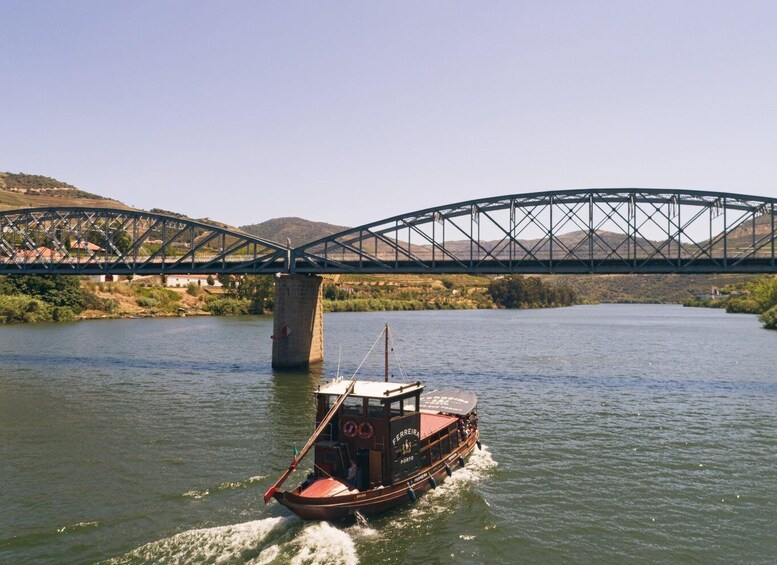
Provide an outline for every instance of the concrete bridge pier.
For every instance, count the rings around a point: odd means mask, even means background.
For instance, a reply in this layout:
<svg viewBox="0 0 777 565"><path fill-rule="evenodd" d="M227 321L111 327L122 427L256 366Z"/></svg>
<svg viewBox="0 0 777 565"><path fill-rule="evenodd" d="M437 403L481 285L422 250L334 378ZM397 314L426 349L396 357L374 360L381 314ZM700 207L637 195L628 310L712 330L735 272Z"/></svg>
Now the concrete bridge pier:
<svg viewBox="0 0 777 565"><path fill-rule="evenodd" d="M273 329L272 367L278 369L293 369L304 368L323 361L323 331L322 278L318 276L288 274L276 278Z"/></svg>

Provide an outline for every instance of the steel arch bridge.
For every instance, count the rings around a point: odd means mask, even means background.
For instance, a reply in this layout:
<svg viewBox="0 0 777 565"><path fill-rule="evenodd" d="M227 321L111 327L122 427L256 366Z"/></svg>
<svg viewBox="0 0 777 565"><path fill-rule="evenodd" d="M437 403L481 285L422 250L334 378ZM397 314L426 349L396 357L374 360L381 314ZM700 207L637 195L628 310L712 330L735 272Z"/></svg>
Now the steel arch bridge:
<svg viewBox="0 0 777 565"><path fill-rule="evenodd" d="M104 208L60 207L15 210L0 212L0 274L58 274L81 275L123 274L270 273L283 270L288 262L288 250L278 244L237 231L206 223L165 215L146 212Z"/></svg>
<svg viewBox="0 0 777 565"><path fill-rule="evenodd" d="M42 208L0 212L0 274L171 274L220 273L251 274L283 272L305 274L350 273L598 273L775 273L775 199L738 194L672 189L623 188L619 189L583 189L519 194L473 200L409 213L356 227L294 248L212 224L148 212L82 207Z"/></svg>
<svg viewBox="0 0 777 565"><path fill-rule="evenodd" d="M584 189L518 194L467 201L389 218L337 233L294 249L291 270L298 273L589 273L604 274L627 273L698 273L727 272L750 273L777 272L775 261L775 199L737 194L674 189L622 188L618 189Z"/></svg>

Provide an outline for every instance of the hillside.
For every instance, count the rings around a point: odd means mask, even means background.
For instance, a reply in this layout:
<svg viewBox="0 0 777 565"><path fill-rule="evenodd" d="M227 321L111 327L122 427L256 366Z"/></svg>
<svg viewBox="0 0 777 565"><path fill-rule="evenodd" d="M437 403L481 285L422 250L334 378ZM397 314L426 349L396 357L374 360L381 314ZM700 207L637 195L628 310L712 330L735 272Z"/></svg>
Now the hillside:
<svg viewBox="0 0 777 565"><path fill-rule="evenodd" d="M105 207L125 209L130 208L118 201L83 191L70 184L45 176L20 173L0 172L0 210L7 210L21 208L56 206L76 206Z"/></svg>
<svg viewBox="0 0 777 565"><path fill-rule="evenodd" d="M681 303L696 295L709 294L713 286L718 288L744 282L752 279L755 275L731 274L646 274L638 275L628 274L626 275L540 275L541 279L546 282L553 282L570 286L583 301L591 303Z"/></svg>
<svg viewBox="0 0 777 565"><path fill-rule="evenodd" d="M284 244L288 237L293 247L348 229L347 227L339 226L322 222L315 222L296 217L281 217L250 225L242 226L238 229L259 237Z"/></svg>

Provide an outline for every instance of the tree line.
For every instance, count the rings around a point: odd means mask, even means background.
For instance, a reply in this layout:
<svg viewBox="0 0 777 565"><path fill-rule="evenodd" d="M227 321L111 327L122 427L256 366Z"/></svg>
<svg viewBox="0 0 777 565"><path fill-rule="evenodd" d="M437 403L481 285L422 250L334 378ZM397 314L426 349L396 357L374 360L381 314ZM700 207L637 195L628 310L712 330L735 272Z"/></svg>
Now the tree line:
<svg viewBox="0 0 777 565"><path fill-rule="evenodd" d="M494 280L488 285L488 293L496 305L501 308L537 308L569 306L578 303L576 293L571 287L564 285L554 285L543 283L539 277L525 277L521 275L515 275Z"/></svg>

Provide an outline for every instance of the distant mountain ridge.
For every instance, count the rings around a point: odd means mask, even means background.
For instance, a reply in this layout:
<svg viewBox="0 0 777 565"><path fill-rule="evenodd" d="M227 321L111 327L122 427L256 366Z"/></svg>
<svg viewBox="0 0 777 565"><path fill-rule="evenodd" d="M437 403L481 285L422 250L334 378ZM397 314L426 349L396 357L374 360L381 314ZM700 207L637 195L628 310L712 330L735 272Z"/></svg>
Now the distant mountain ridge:
<svg viewBox="0 0 777 565"><path fill-rule="evenodd" d="M316 222L297 217L282 217L268 220L260 223L242 226L239 229L255 236L280 243L286 243L287 237L291 242L292 248L350 228L322 222Z"/></svg>

